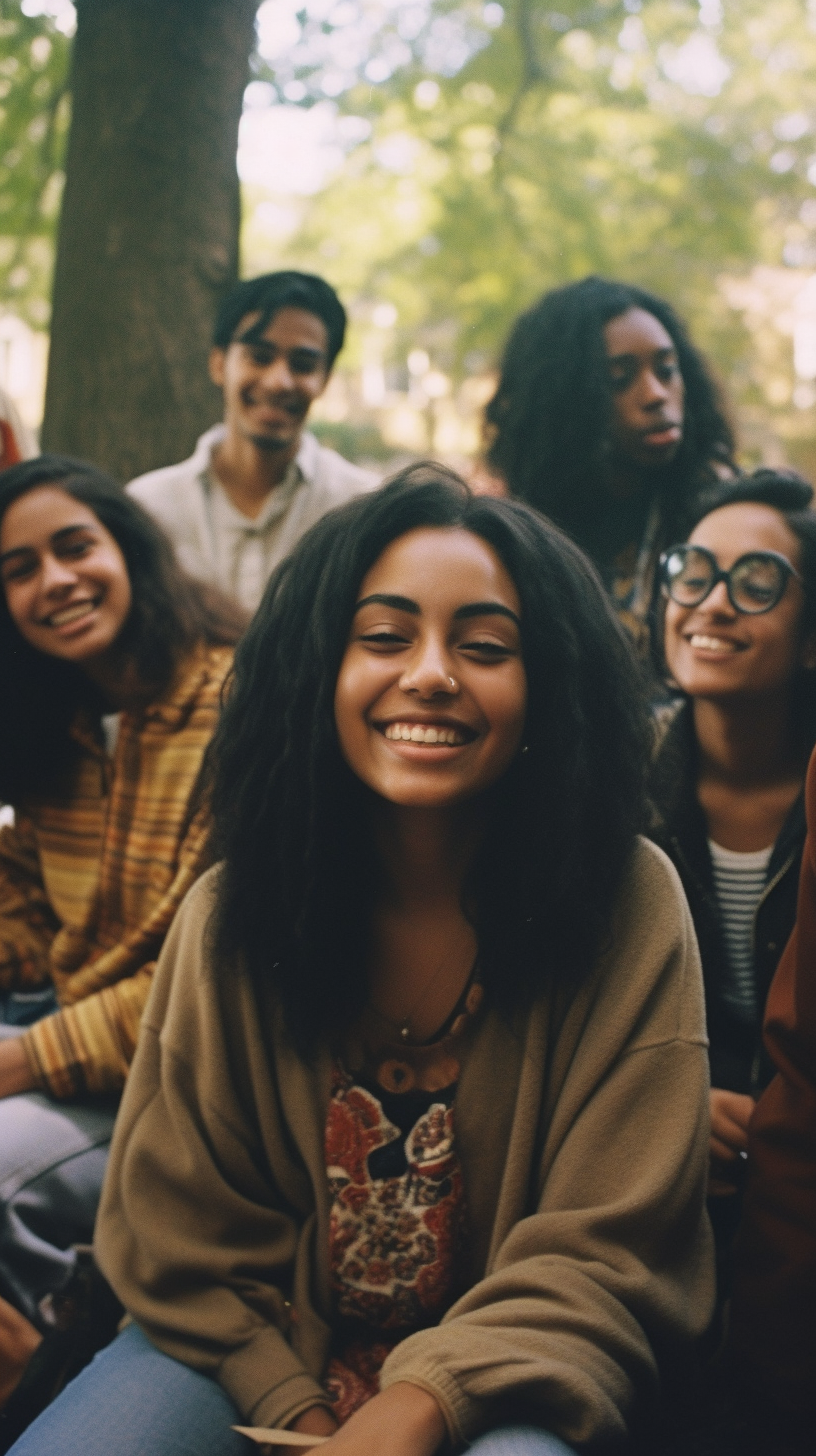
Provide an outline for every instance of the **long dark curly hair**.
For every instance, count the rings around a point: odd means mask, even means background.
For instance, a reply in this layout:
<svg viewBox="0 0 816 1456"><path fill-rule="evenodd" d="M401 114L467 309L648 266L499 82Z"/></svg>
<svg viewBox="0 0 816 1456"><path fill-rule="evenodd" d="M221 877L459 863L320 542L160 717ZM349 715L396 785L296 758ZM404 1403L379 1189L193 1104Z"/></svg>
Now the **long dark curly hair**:
<svg viewBox="0 0 816 1456"><path fill-rule="evenodd" d="M365 1002L369 924L379 874L367 810L371 794L346 765L339 746L333 707L335 688L362 580L390 542L419 527L462 528L482 538L497 553L515 583L522 605L522 646L528 686L526 748L486 798L489 823L464 897L478 936L483 980L494 1003L510 1011L556 979L573 986L591 964L608 929L615 895L641 821L648 731L638 664L590 563L565 535L523 504L472 495L458 475L433 464L409 468L379 491L332 512L315 525L271 578L258 612L236 653L232 683L213 749L216 852L225 858L212 934L217 965L241 955L259 984L271 982L295 1045L306 1052L320 1038L348 1026Z"/></svg>
<svg viewBox="0 0 816 1456"><path fill-rule="evenodd" d="M734 437L720 394L700 353L692 345L683 324L667 302L639 288L594 276L549 292L516 321L505 348L497 391L485 410L492 437L487 459L492 467L504 477L512 494L543 511L580 543L588 537L598 501L609 482L611 466L609 445L613 395L603 337L604 325L632 308L641 308L660 320L674 343L685 388L685 419L682 445L672 464L655 473L655 484L663 500L666 529L670 535L693 494L715 476L711 467L717 462L733 468Z"/></svg>
<svg viewBox="0 0 816 1456"><path fill-rule="evenodd" d="M39 485L54 484L91 510L116 541L124 557L131 583L132 607L117 644L134 661L141 684L156 699L168 687L181 660L198 643L234 645L248 621L242 609L211 588L188 577L177 564L171 544L153 520L113 479L84 461L48 453L0 472L0 524L12 503ZM23 638L9 614L4 591L0 590L0 676L4 704L0 716L0 799L18 805L23 799L57 791L78 749L68 730L81 706L97 716L108 710L90 679L76 666L38 651Z"/></svg>

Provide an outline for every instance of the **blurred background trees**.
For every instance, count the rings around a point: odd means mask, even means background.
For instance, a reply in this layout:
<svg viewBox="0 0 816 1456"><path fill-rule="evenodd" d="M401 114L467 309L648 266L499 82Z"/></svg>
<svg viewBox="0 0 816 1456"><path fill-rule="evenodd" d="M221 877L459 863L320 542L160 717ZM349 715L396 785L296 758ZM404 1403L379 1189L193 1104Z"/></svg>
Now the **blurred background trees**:
<svg viewBox="0 0 816 1456"><path fill-rule="evenodd" d="M243 272L294 264L325 273L351 307L354 326L338 375L321 409L320 429L348 453L369 457L432 449L454 459L477 452L480 408L491 387L491 372L513 316L546 288L594 270L636 281L667 295L685 315L726 381L737 406L747 459L789 459L816 474L816 200L816 4L792 0L490 0L267 0L260 6L238 154L244 195ZM66 0L0 0L0 107L5 108L0 145L0 260L7 318L0 318L0 345L12 317L39 331L46 322L50 265L68 115L67 68L73 8ZM162 459L182 456L190 443L178 422L178 449L161 434ZM190 375L203 372L203 344L190 340ZM141 409L141 430L161 429L155 413ZM175 61L165 52L163 63L172 84ZM127 359L133 330L120 340ZM170 131L181 124L169 108Z"/></svg>
<svg viewBox="0 0 816 1456"><path fill-rule="evenodd" d="M255 0L84 0L80 0L70 76L72 109L54 279L51 343L42 435L43 447L95 460L123 480L190 452L198 436L219 415L220 396L202 367L209 347L213 314L224 291L237 281L240 202L235 160L240 117L254 35Z"/></svg>
<svg viewBox="0 0 816 1456"><path fill-rule="evenodd" d="M48 323L54 237L63 186L62 161L70 117L68 78L73 12L63 19L63 29L52 19L23 13L19 0L0 0L0 289L4 306L39 329Z"/></svg>

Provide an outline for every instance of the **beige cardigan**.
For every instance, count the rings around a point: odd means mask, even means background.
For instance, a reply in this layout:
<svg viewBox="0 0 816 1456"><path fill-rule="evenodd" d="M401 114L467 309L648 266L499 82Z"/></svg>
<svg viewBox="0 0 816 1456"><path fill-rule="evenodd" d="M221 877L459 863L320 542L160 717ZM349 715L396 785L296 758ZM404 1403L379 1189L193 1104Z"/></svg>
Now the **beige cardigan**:
<svg viewBox="0 0 816 1456"><path fill-rule="evenodd" d="M405 1379L434 1393L455 1441L469 1438L510 1410L524 1413L571 1442L592 1442L624 1435L657 1397L660 1366L677 1368L711 1317L714 1268L704 1204L708 1132L708 1078L700 966L691 922L676 873L659 849L640 841L622 888L610 947L566 1013L541 999L514 1031L493 1013L486 1014L463 1070L455 1102L455 1123L471 1228L473 1285L436 1327L406 1337L383 1366L383 1386ZM329 1347L328 1193L322 1144L331 1077L328 1052L307 1067L288 1046L271 999L261 1011L247 975L235 966L215 974L207 956L206 928L217 869L192 888L166 940L118 1120L97 1230L98 1261L125 1304L159 1349L218 1379L246 1421L279 1426L326 1397L319 1383Z"/></svg>

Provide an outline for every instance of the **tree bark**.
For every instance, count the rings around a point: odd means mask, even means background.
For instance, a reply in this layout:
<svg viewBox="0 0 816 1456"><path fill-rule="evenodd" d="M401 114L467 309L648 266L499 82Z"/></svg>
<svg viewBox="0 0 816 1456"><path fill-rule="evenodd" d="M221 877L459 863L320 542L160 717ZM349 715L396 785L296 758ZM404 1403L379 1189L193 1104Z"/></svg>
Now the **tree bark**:
<svg viewBox="0 0 816 1456"><path fill-rule="evenodd" d="M208 380L206 364L214 313L221 295L237 278L240 203L236 163L237 132L253 43L257 0L79 0L73 63L73 109L55 273L51 343L42 447L88 458L124 482L143 471L188 456L198 434L220 417L221 397Z"/></svg>

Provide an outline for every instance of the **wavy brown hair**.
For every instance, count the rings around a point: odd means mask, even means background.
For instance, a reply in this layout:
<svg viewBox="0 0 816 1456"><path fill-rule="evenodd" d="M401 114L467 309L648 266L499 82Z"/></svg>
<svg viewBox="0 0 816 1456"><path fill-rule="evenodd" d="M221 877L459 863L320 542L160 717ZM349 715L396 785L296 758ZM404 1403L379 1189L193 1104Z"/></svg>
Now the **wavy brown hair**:
<svg viewBox="0 0 816 1456"><path fill-rule="evenodd" d="M156 523L112 478L83 461L48 453L0 472L0 524L10 504L40 485L53 484L90 508L116 541L124 557L131 583L132 607L117 644L133 659L141 681L152 698L159 697L169 686L181 661L199 643L235 645L248 621L243 609L210 587L191 578L178 567L171 544ZM55 791L77 750L68 730L80 706L99 716L106 709L99 693L79 667L42 653L25 641L9 615L4 592L0 591L0 679L3 685L3 710L0 714L0 799L16 804L28 796Z"/></svg>

